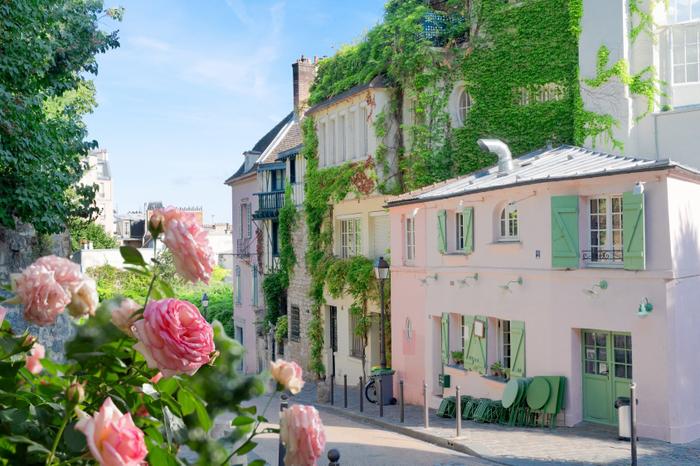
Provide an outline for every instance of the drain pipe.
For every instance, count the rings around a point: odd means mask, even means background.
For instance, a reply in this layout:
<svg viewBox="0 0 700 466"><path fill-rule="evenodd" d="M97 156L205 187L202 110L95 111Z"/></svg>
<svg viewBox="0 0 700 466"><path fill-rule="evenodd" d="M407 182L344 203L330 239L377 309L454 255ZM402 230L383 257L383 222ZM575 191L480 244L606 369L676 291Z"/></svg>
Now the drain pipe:
<svg viewBox="0 0 700 466"><path fill-rule="evenodd" d="M499 175L504 175L513 171L514 165L511 152L507 144L498 139L480 139L476 142L482 150L493 153L498 156L498 171Z"/></svg>

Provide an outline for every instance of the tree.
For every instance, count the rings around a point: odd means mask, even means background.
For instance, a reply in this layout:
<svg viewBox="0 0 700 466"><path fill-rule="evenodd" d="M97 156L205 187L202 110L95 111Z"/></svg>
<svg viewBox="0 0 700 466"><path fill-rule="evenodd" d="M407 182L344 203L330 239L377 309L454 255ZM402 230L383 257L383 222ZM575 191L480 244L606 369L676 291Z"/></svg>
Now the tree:
<svg viewBox="0 0 700 466"><path fill-rule="evenodd" d="M81 158L98 143L85 141L87 133L82 117L95 107L94 88L84 74L97 74L96 55L118 46L117 31L107 33L99 29L98 21L106 16L121 21L123 9L104 9L100 0L8 0L0 4L0 180L0 226L14 228L16 220L32 224L39 233L53 233L62 231L70 215L87 216L93 212L94 189L83 187L70 190L80 179L85 168Z"/></svg>
<svg viewBox="0 0 700 466"><path fill-rule="evenodd" d="M81 249L81 243L84 241L92 242L95 249L110 249L119 247L119 243L115 237L107 233L102 225L79 218L71 218L68 222L68 229L70 233L72 250L75 252Z"/></svg>

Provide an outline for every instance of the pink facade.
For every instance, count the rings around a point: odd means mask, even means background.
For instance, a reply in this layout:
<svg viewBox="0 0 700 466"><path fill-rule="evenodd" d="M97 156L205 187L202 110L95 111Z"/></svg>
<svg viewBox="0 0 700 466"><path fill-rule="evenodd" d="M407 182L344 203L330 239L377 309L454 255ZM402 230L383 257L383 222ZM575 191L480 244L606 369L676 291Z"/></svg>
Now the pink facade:
<svg viewBox="0 0 700 466"><path fill-rule="evenodd" d="M450 395L458 384L463 394L499 399L505 382L442 361L441 316L449 313L449 350L462 349L462 316L483 316L485 324L486 371L491 363L503 360L506 322L523 322L524 376L558 375L567 377L566 403L559 422L571 426L609 409L609 420L616 421L609 399L591 397L584 359L594 351L581 342L585 335L608 334L621 345L631 337L631 351L613 348L625 364L596 363L594 371L615 372L618 394L634 379L639 389L639 435L681 443L700 437L700 408L696 388L700 383L700 368L695 360L700 351L700 314L700 203L700 177L683 169L671 168L557 181L542 181L463 194L445 195L440 199L400 197L389 204L392 230L391 251L392 361L398 380L404 379L406 402L422 404L422 384L427 382L431 406L436 407L442 395ZM634 190L638 182L644 183L646 267L642 270L625 270L620 262L584 260L591 239L591 200L600 196L614 196ZM570 271L552 267L552 197L577 196L581 263ZM458 252L451 238L458 226L449 218L471 207L473 211L473 252ZM501 212L509 205L517 207L518 237L501 240ZM439 246L438 212L445 211L447 228L447 248L441 253ZM407 250L406 218L415 219L415 254ZM438 384L438 375L442 372L452 375L451 388L443 390ZM653 312L643 317L638 315L639 305L645 302L653 304Z"/></svg>
<svg viewBox="0 0 700 466"><path fill-rule="evenodd" d="M262 307L262 300L259 282L254 283L254 274L258 269L257 243L256 238L257 227L252 220L252 213L258 209L258 200L254 193L258 192L257 172L253 171L229 182L232 187L233 246L234 250L233 272L234 294L234 322L237 334L236 336L246 349L243 370L247 373L257 373L260 369L261 364L256 353L256 317L255 310ZM242 331L242 339L238 333Z"/></svg>

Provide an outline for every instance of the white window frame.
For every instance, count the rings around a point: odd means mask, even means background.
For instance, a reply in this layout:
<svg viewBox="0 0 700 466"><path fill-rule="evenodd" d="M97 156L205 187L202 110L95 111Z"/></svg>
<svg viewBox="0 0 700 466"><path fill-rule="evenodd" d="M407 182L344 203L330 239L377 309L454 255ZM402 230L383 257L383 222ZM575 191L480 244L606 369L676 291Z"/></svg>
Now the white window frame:
<svg viewBox="0 0 700 466"><path fill-rule="evenodd" d="M461 212L455 212L454 220L455 222L455 251L463 251L465 247L465 243L463 213Z"/></svg>
<svg viewBox="0 0 700 466"><path fill-rule="evenodd" d="M357 137L356 133L357 121L357 114L356 107L352 107L348 113L347 122L348 126L347 131L347 138L348 143L347 152L347 159L354 159L358 158L357 149L356 151L357 143Z"/></svg>
<svg viewBox="0 0 700 466"><path fill-rule="evenodd" d="M624 247L623 224L623 203L621 194L612 194L614 195L594 196L587 198L587 242L591 257L587 260L588 264L599 265L605 265L622 267L624 264L622 253ZM594 248L604 251L613 251L613 257L600 259L594 253ZM605 201L605 213L600 214L600 201ZM617 211L613 210L613 199L619 199L618 207ZM605 228L600 228L600 218L605 217ZM614 227L615 219L615 215L619 215L618 229ZM600 233L604 233L605 240L604 244L600 244ZM596 212L593 212L592 205L593 201L597 201ZM599 244L593 244L593 238L594 230L597 234L596 242ZM618 245L615 244L615 233L619 233L619 238ZM596 215L596 220L597 228L593 228L593 216ZM615 257L615 249L620 251L619 257Z"/></svg>
<svg viewBox="0 0 700 466"><path fill-rule="evenodd" d="M339 115L338 120L338 163L342 164L348 159L347 144L347 135L346 126L347 122L346 113L344 112Z"/></svg>
<svg viewBox="0 0 700 466"><path fill-rule="evenodd" d="M520 229L519 224L519 214L517 204L509 203L504 206L500 212L498 220L498 233L499 241L505 242L514 241L519 241L519 233Z"/></svg>
<svg viewBox="0 0 700 466"><path fill-rule="evenodd" d="M339 250L339 257L344 258L354 257L362 254L362 220L360 216L350 216L346 217L338 218Z"/></svg>
<svg viewBox="0 0 700 466"><path fill-rule="evenodd" d="M670 30L671 54L671 81L673 85L677 85L696 84L700 83L700 22L695 22L688 24L674 25ZM694 66L696 75L693 80L688 80L688 68ZM677 81L678 72L677 68L683 69L683 81ZM694 41L688 42L689 32L693 30L695 36ZM677 44L677 37L681 33L683 37L683 44ZM689 51L693 46L695 49L695 54L694 58L689 56ZM682 51L682 59L676 62L677 55Z"/></svg>
<svg viewBox="0 0 700 466"><path fill-rule="evenodd" d="M688 15L687 19L678 19L678 0L669 0L668 17L668 24L682 24L687 22L700 20L700 0L685 0L688 1L687 11ZM695 6L697 8L695 17L693 17L693 12Z"/></svg>
<svg viewBox="0 0 700 466"><path fill-rule="evenodd" d="M336 161L336 143L337 139L336 132L337 123L335 118L331 118L328 123L330 123L328 133L329 140L327 146L328 150L327 159L327 165L330 166L335 165Z"/></svg>
<svg viewBox="0 0 700 466"><path fill-rule="evenodd" d="M498 319L498 353L499 357L498 360L505 370L511 368L512 356L512 343L510 327L510 320L504 320Z"/></svg>
<svg viewBox="0 0 700 466"><path fill-rule="evenodd" d="M458 93L457 98L457 119L460 126L464 125L467 119L473 104L473 100L471 96L465 87L461 87Z"/></svg>
<svg viewBox="0 0 700 466"><path fill-rule="evenodd" d="M327 146L326 142L327 126L326 121L322 120L319 124L319 132L318 137L319 145L318 149L319 155L320 166L325 166L327 163Z"/></svg>
<svg viewBox="0 0 700 466"><path fill-rule="evenodd" d="M405 262L409 263L413 263L415 260L415 217L411 216L406 216L404 220L404 241L405 245L404 250L404 256Z"/></svg>

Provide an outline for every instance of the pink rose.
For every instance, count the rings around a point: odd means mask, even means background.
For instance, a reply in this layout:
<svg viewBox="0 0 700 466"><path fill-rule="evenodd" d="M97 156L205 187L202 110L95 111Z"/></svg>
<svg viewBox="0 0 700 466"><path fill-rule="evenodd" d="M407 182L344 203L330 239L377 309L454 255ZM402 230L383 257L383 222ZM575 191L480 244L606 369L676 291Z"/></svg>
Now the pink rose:
<svg viewBox="0 0 700 466"><path fill-rule="evenodd" d="M32 265L43 266L54 272L56 281L63 287L70 290L79 285L83 278L79 265L67 259L53 255L38 258Z"/></svg>
<svg viewBox="0 0 700 466"><path fill-rule="evenodd" d="M323 425L318 412L313 406L293 405L280 413L280 437L286 448L286 454L284 458L285 466L313 466L321 456L325 448L326 439Z"/></svg>
<svg viewBox="0 0 700 466"><path fill-rule="evenodd" d="M5 316L8 311L5 307L1 306L0 307L0 326L1 326L4 320Z"/></svg>
<svg viewBox="0 0 700 466"><path fill-rule="evenodd" d="M135 336L140 341L133 347L144 356L150 368L157 368L167 377L182 373L192 375L203 365L209 362L215 349L214 345L212 328L194 305L188 302L174 299L165 299L149 302L145 309L142 319L135 322L133 327Z"/></svg>
<svg viewBox="0 0 700 466"><path fill-rule="evenodd" d="M24 319L41 326L53 324L56 320L58 314L62 313L71 300L70 293L57 281L55 272L43 265L35 263L31 265L18 276L14 283L14 291L24 306Z"/></svg>
<svg viewBox="0 0 700 466"><path fill-rule="evenodd" d="M87 316L94 316L96 309L99 304L99 300L95 281L91 278L84 277L77 285L70 288L71 296L71 301L68 306L68 308L70 315L76 318Z"/></svg>
<svg viewBox="0 0 700 466"><path fill-rule="evenodd" d="M112 311L111 318L112 323L123 332L129 336L133 337L132 326L140 317L139 315L134 316L134 313L140 309L141 305L132 299L128 298L122 300L119 306Z"/></svg>
<svg viewBox="0 0 700 466"><path fill-rule="evenodd" d="M143 463L148 453L145 443L143 432L135 426L130 414L122 414L116 407L110 398L106 398L98 413L91 416L76 408L79 420L74 427L85 435L89 449L93 457L101 466L139 466Z"/></svg>
<svg viewBox="0 0 700 466"><path fill-rule="evenodd" d="M304 383L302 376L302 368L295 362L290 362L280 359L269 363L271 375L278 383L282 385L293 394L295 395L299 393L303 387Z"/></svg>
<svg viewBox="0 0 700 466"><path fill-rule="evenodd" d="M35 375L40 373L44 369L40 361L41 359L45 358L45 350L44 346L39 343L35 342L33 345L26 358L26 367L29 372Z"/></svg>
<svg viewBox="0 0 700 466"><path fill-rule="evenodd" d="M162 228L163 233L163 242L172 252L176 269L185 279L194 283L200 280L208 284L215 263L214 256L207 238L207 233L197 222L193 213L181 211L173 207L155 210L149 222L154 229Z"/></svg>

